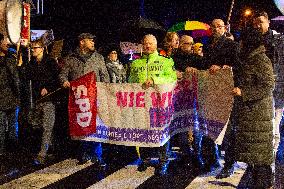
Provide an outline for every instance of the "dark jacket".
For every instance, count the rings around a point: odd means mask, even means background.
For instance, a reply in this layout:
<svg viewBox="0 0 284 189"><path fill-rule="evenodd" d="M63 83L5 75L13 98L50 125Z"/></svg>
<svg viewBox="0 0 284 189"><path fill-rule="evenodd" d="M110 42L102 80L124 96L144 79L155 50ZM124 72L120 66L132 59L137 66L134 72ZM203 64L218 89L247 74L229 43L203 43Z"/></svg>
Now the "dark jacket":
<svg viewBox="0 0 284 189"><path fill-rule="evenodd" d="M266 48L266 54L270 59L273 65L274 73L276 82L275 85L274 95L275 101L275 107L278 108L283 108L284 106L284 36L281 34L273 34L273 32L270 28L269 31L263 36L264 38L264 44Z"/></svg>
<svg viewBox="0 0 284 189"><path fill-rule="evenodd" d="M272 65L270 59L265 54L265 46L261 46L249 53L249 55L244 59L242 71L240 74L240 83L239 87L242 93L241 97L235 97L234 108L234 120L236 124L237 140L237 144L236 146L238 154L237 153L238 160L249 164L260 165L270 165L273 160L273 148L272 144L273 136L273 101L274 78Z"/></svg>
<svg viewBox="0 0 284 189"><path fill-rule="evenodd" d="M60 73L60 81L62 85L65 81L70 81L75 80L90 72L94 71L96 75L96 81L99 82L110 82L109 76L105 63L103 56L96 52L93 53L88 56L84 56L80 54L79 49L76 49L76 51L65 58L64 62L65 62L63 67Z"/></svg>
<svg viewBox="0 0 284 189"><path fill-rule="evenodd" d="M110 60L108 57L106 61L106 65L110 78L110 82L115 83L125 83L127 82L126 75L126 71L123 66L121 62L118 61L120 60L115 61L115 62Z"/></svg>
<svg viewBox="0 0 284 189"><path fill-rule="evenodd" d="M202 57L199 57L195 55L187 53L181 52L183 51L178 50L173 56L174 63L175 69L179 71L184 72L187 67L192 67L197 69L200 70L206 69L205 68L204 62Z"/></svg>
<svg viewBox="0 0 284 189"><path fill-rule="evenodd" d="M48 93L52 92L59 88L59 79L58 77L59 73L59 69L56 60L46 55L45 55L40 63L36 62L35 58L32 58L28 66L27 71L28 79L32 81L32 92L33 100L37 100L41 98L41 90L45 88L46 90L47 88ZM50 100L52 99L47 99Z"/></svg>
<svg viewBox="0 0 284 189"><path fill-rule="evenodd" d="M204 46L203 50L204 54L204 60L205 58L207 68L210 68L210 66L215 65L223 66L224 65L228 65L233 67L238 61L238 57L240 49L239 44L229 39L224 36L221 36L214 44L213 39L213 38L210 39L208 44Z"/></svg>
<svg viewBox="0 0 284 189"><path fill-rule="evenodd" d="M11 109L15 109L18 104L19 106L20 93L19 84L20 84L18 72L16 68L17 64L15 55L7 55L5 56L0 56L0 92L1 90L0 97L0 111L3 111Z"/></svg>

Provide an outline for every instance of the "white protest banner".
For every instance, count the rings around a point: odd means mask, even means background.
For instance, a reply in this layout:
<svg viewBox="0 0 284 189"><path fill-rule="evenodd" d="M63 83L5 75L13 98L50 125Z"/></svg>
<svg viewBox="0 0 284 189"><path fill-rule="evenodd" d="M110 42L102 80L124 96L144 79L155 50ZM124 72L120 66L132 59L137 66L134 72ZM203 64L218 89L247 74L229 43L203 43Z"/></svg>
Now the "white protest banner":
<svg viewBox="0 0 284 189"><path fill-rule="evenodd" d="M233 85L232 74L231 70L221 70L219 73L212 75L205 71L199 71L197 75L192 76L175 84L160 85L146 90L142 89L141 84L123 84L97 83L97 121L96 133L87 136L79 137L72 137L75 139L95 141L130 146L156 147L161 146L170 139L170 137L177 133L186 131L193 127L198 127L198 129L215 140L221 132L229 117L233 100L232 92Z"/></svg>

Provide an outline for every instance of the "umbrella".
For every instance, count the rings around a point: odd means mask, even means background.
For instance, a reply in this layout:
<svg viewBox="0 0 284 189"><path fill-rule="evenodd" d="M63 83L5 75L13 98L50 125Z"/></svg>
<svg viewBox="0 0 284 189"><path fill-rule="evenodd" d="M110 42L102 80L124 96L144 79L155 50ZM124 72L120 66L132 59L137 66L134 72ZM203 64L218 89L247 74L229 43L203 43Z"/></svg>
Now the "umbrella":
<svg viewBox="0 0 284 189"><path fill-rule="evenodd" d="M140 16L139 18L133 19L128 20L123 26L121 30L120 37L120 41L127 41L136 42L140 42L142 38L145 34L152 34L159 38L165 34L166 30L165 28L161 26L158 22L155 21L150 19L144 18Z"/></svg>
<svg viewBox="0 0 284 189"><path fill-rule="evenodd" d="M271 19L271 23L270 27L273 29L278 31L279 32L284 32L284 16L279 16Z"/></svg>
<svg viewBox="0 0 284 189"><path fill-rule="evenodd" d="M143 29L143 28L150 29L165 31L165 29L158 23L150 19L142 18L144 17L139 17L138 22L136 22L138 28Z"/></svg>
<svg viewBox="0 0 284 189"><path fill-rule="evenodd" d="M202 22L196 21L186 21L184 22L180 22L174 25L169 29L167 30L170 32L190 31L191 31L191 36L194 38L200 37L207 36L211 35L210 26L207 24Z"/></svg>
<svg viewBox="0 0 284 189"><path fill-rule="evenodd" d="M278 16L272 19L270 20L275 21L280 21L284 22L284 16Z"/></svg>

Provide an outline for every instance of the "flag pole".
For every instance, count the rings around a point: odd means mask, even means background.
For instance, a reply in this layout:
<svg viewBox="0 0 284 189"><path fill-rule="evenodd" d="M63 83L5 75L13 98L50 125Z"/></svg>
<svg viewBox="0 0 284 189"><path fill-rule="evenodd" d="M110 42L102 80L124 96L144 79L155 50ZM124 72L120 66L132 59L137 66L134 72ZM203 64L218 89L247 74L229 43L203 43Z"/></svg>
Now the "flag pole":
<svg viewBox="0 0 284 189"><path fill-rule="evenodd" d="M232 13L232 11L234 7L234 0L232 0L230 10L228 16L227 22L228 28L228 32L230 32L230 21Z"/></svg>

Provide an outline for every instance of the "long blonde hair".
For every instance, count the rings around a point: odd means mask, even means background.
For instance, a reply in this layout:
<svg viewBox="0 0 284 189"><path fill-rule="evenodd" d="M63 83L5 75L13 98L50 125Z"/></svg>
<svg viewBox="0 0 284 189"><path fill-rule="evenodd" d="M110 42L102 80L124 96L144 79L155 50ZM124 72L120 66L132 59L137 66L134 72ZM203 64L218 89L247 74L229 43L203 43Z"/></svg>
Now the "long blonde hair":
<svg viewBox="0 0 284 189"><path fill-rule="evenodd" d="M167 53L169 55L171 54L174 48L173 48L172 44L171 44L174 37L177 36L179 40L179 36L178 33L174 32L167 32L165 37L163 41L163 48Z"/></svg>

